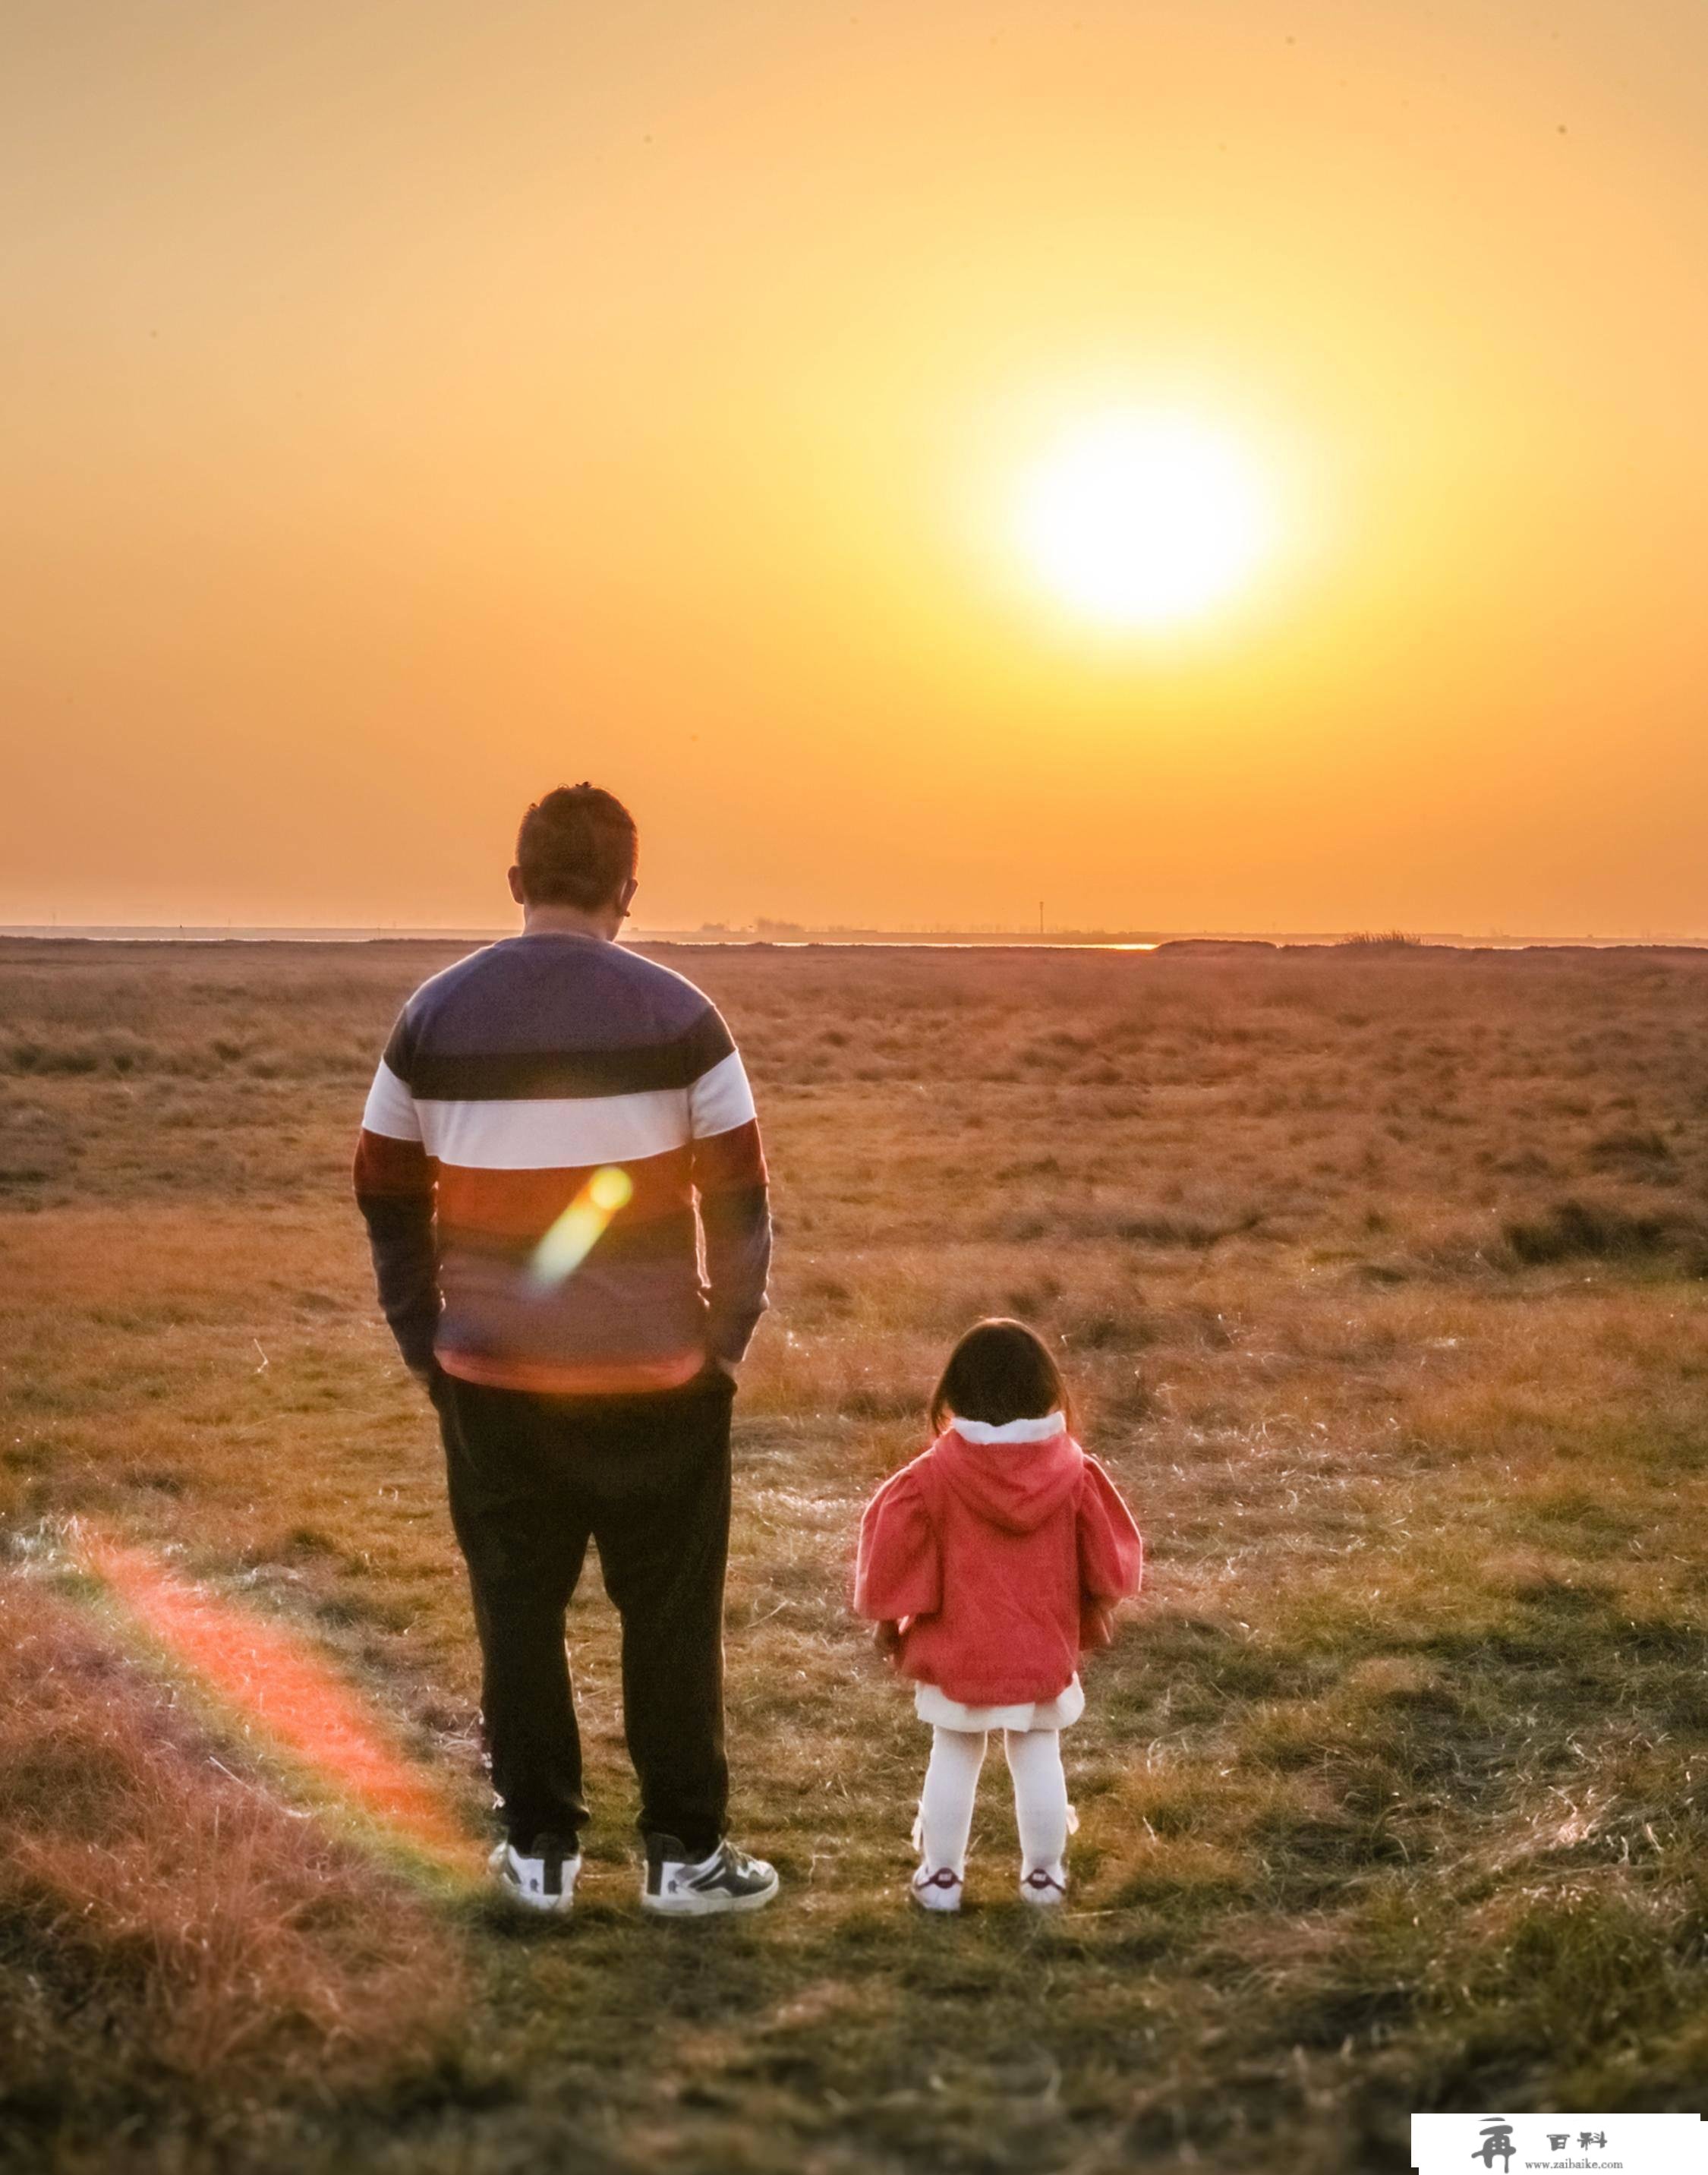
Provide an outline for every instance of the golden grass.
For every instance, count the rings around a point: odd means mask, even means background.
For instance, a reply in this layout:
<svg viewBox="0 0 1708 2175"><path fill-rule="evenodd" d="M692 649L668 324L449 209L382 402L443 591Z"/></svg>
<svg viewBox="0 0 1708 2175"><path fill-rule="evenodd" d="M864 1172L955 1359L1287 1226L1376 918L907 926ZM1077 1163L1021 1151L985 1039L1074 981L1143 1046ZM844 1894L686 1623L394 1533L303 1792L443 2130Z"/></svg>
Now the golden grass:
<svg viewBox="0 0 1708 2175"><path fill-rule="evenodd" d="M399 2069L429 2070L450 2051L464 2000L461 1959L436 1917L409 1888L226 1763L215 1740L84 1615L35 1581L15 1576L0 1587L7 1698L0 1706L0 2042L6 2046L6 2107L14 2134L133 2118L137 2104L166 2099L201 2119L258 2090L318 2098L363 2088Z"/></svg>
<svg viewBox="0 0 1708 2175"><path fill-rule="evenodd" d="M283 2061L241 2145L257 2169L359 2164L480 2175L534 2163L603 2171L1120 2170L1139 2161L1352 2171L1399 2163L1412 2107L1695 2106L1704 2071L1708 1909L1708 1526L1704 1523L1705 961L1649 955L1471 957L1370 946L1352 953L1196 956L735 952L672 956L724 1005L756 1076L778 1190L778 1276L738 1410L739 1502L729 1624L739 1825L784 1870L786 1901L752 1924L677 1930L637 1922L610 1616L590 1589L572 1622L598 1806L577 1919L565 1930L442 1915L469 1974L461 2064L434 2090L374 2083L304 2114ZM68 1517L94 1517L312 1641L477 1820L472 1643L427 1413L377 1326L345 1164L371 1057L404 991L448 954L428 948L15 946L0 951L0 1337L6 1373L0 1509L20 1560L51 1558ZM1082 1825L1076 1910L1041 1925L1007 1901L1011 1818L990 1789L962 1923L910 1924L897 1900L922 1735L843 1606L853 1522L874 1478L919 1446L919 1407L949 1337L984 1310L1021 1311L1060 1341L1087 1423L1146 1526L1152 1579L1068 1744ZM111 2058L152 2175L196 2095L147 2087L121 2047ZM236 1746L237 1769L282 1805L285 1779ZM87 2147L68 2097L55 2149ZM34 1970L27 1928L0 1970Z"/></svg>

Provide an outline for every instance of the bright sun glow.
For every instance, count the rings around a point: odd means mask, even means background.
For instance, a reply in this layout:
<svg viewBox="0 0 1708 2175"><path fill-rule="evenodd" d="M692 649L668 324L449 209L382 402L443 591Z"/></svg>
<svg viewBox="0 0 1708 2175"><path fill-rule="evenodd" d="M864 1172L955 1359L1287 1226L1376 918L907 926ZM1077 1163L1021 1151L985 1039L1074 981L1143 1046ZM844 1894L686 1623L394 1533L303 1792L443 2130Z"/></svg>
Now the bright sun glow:
<svg viewBox="0 0 1708 2175"><path fill-rule="evenodd" d="M1257 476L1234 442L1185 415L1118 411L1087 420L1062 437L1026 479L1020 507L1019 541L1035 570L1063 602L1085 616L1117 626L1156 628L1196 616L1231 596L1248 581L1269 546L1270 515Z"/></svg>

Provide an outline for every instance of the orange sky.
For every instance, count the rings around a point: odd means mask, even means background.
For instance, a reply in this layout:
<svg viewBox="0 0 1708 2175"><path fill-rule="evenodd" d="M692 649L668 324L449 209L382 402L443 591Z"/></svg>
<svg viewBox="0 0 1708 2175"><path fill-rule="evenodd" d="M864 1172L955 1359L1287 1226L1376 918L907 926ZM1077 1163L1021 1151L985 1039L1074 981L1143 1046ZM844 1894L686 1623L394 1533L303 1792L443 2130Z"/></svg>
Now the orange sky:
<svg viewBox="0 0 1708 2175"><path fill-rule="evenodd" d="M568 0L18 0L0 100L0 317L6 369L0 920L497 924L515 816L542 786L590 774L628 798L644 830L640 919L918 923L1091 925L1708 934L1700 836L1708 799L1708 15L1695 0L632 0L610 9ZM1261 471L1280 524L1272 561L1238 602L1168 634L1089 627L1049 600L1011 537L1017 481L1055 431L1103 409L1163 403L1234 435Z"/></svg>

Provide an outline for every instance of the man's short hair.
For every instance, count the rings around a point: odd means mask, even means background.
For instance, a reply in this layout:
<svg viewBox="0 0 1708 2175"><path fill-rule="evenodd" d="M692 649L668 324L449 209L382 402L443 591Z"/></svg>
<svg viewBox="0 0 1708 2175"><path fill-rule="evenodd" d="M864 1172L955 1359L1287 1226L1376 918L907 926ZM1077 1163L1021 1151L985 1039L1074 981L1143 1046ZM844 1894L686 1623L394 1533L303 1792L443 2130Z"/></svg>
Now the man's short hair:
<svg viewBox="0 0 1708 2175"><path fill-rule="evenodd" d="M631 814L613 795L585 781L552 790L529 809L519 828L515 855L524 896L529 903L571 905L589 912L611 903L636 875L638 833Z"/></svg>

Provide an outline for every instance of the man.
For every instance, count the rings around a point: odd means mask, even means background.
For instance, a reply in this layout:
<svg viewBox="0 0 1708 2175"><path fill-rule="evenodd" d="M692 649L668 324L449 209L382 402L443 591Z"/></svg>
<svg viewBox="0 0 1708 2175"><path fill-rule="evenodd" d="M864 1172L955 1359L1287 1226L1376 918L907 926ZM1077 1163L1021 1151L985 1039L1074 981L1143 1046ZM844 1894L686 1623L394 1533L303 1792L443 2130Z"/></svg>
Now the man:
<svg viewBox="0 0 1708 2175"><path fill-rule="evenodd" d="M637 830L620 801L586 783L550 792L525 815L509 880L524 929L429 979L404 1006L379 1067L364 1116L355 1174L385 1314L404 1359L433 1397L445 1440L453 1525L469 1570L483 1660L483 1721L506 1834L491 1863L512 1896L541 1910L571 1907L586 1809L564 1620L591 1538L621 1623L625 1734L641 1787L646 1909L685 1916L756 1909L777 1893L777 1874L724 1838L722 1617L730 1500L729 1427L735 1373L765 1304L771 1239L765 1169L749 1083L724 1020L691 983L616 944L636 889Z"/></svg>

